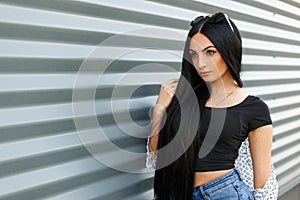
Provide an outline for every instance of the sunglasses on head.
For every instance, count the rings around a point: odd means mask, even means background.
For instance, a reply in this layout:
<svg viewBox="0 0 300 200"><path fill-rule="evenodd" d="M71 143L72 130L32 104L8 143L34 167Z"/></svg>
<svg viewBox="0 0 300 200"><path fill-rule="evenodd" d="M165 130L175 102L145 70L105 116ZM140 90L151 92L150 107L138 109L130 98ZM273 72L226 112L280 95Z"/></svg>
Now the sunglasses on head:
<svg viewBox="0 0 300 200"><path fill-rule="evenodd" d="M199 16L194 19L194 20L189 24L193 27L199 23L203 22L204 21L208 23L218 23L220 22L225 18L233 33L234 31L234 30L227 15L228 14L226 14L219 12L212 15L204 16Z"/></svg>

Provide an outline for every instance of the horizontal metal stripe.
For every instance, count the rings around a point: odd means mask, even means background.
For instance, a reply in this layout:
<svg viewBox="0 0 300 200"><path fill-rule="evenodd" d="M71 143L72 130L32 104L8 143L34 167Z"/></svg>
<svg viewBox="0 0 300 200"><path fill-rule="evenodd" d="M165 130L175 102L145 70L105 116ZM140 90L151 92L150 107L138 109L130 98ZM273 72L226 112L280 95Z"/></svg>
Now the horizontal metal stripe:
<svg viewBox="0 0 300 200"><path fill-rule="evenodd" d="M16 57L16 56L23 57L34 57L39 58L43 57L48 58L71 58L71 59L76 57L79 58L86 58L89 54L94 48L93 46L74 45L54 43L38 42L17 41L15 40L0 40L0 45L6 46L6 48L4 49L0 49L1 58L2 57L11 57L9 56ZM24 51L25 48L28 51Z"/></svg>
<svg viewBox="0 0 300 200"><path fill-rule="evenodd" d="M48 104L63 103L68 102L72 100L72 90L67 90L61 89L63 90L43 90L45 91L38 90L34 91L34 90L27 91L13 92L0 92L0 98L3 99L3 103L1 103L0 108L13 108L28 106L46 105Z"/></svg>
<svg viewBox="0 0 300 200"><path fill-rule="evenodd" d="M1 144L1 148L3 152L0 159L1 162L5 161L6 162L10 160L22 159L22 158L34 156L43 154L47 154L49 152L66 150L66 149L78 146L82 146L82 145L79 138L78 138L76 134L68 133L64 133L66 134L61 134L59 135L33 139L15 142ZM15 148L18 144L19 148Z"/></svg>
<svg viewBox="0 0 300 200"><path fill-rule="evenodd" d="M249 55L267 56L280 57L295 58L299 58L299 53L289 53L276 51L264 50L256 49L244 48L243 51L244 54Z"/></svg>
<svg viewBox="0 0 300 200"><path fill-rule="evenodd" d="M144 182L139 182L133 185L131 185L127 187L123 190L119 190L108 195L102 197L100 198L111 200L118 199L122 199L124 196L124 194L127 198L128 196L132 195L132 197L130 198L136 197L136 195L133 195L132 194L135 194L137 188L143 187L143 190L142 188L141 192L146 191L151 188L153 187L152 181L153 182L154 180L152 179L147 179L149 180L145 180L145 184Z"/></svg>
<svg viewBox="0 0 300 200"><path fill-rule="evenodd" d="M292 71L287 71L282 69L281 71L263 71L257 70L259 71L242 72L242 79L246 81L257 80L271 80L269 81L275 80L294 79L300 78L300 68L297 72L297 70ZM272 84L271 82L270 84Z"/></svg>
<svg viewBox="0 0 300 200"><path fill-rule="evenodd" d="M113 193L115 189L109 185L116 183L116 182L123 182L125 178L127 180L125 185L119 187L120 189L129 187L136 182L139 182L138 179L133 179L130 181L128 181L128 176L117 171L109 168L99 170L100 163L95 161L94 159L89 158L83 160L80 162L74 162L66 163L63 165L55 167L62 170L60 171L65 172L62 176L58 174L60 177L55 178L51 177L53 180L49 183L46 182L49 178L45 177L44 173L40 172L40 179L45 179L44 183L40 182L41 184L36 187L32 187L35 185L27 185L25 190L21 190L15 193L10 193L6 196L3 196L4 199L19 199L22 195L23 199L25 198L36 197L40 197L52 196L59 193L78 188L78 184L83 187L89 184L98 183L98 188L103 189L102 196ZM53 172L58 170L54 168L49 168L48 170L50 175L51 169ZM148 176L142 175L138 175L142 178L146 178ZM26 175L27 176L34 176L34 173ZM20 181L18 185L25 184ZM86 169L83 170L82 166L86 166ZM39 175L37 171L35 174ZM92 166L96 166L93 169Z"/></svg>
<svg viewBox="0 0 300 200"><path fill-rule="evenodd" d="M276 143L276 141L282 139L286 137L290 137L292 135L296 133L299 133L300 131L300 127L298 127L296 128L282 132L279 134L275 134L273 135L273 139ZM297 122L296 120L295 122Z"/></svg>
<svg viewBox="0 0 300 200"><path fill-rule="evenodd" d="M262 50L275 51L287 53L300 53L300 49L298 46L287 44L275 42L264 41L253 39L244 38L243 41L243 46L247 48L254 49Z"/></svg>
<svg viewBox="0 0 300 200"><path fill-rule="evenodd" d="M286 65L295 66L299 67L299 63L300 59L296 58L277 57L267 56L263 56L255 55L257 56L249 55L243 55L243 58L242 63L245 64L252 64L265 65L269 65L271 64L275 66L284 66Z"/></svg>
<svg viewBox="0 0 300 200"><path fill-rule="evenodd" d="M300 7L300 3L294 0L279 0L281 1L289 4L296 7Z"/></svg>
<svg viewBox="0 0 300 200"><path fill-rule="evenodd" d="M57 199L64 199L65 197L69 199L73 199L79 196L77 195L83 193L87 195L84 195L90 198L88 199L95 200L100 198L103 199L107 199L111 200L116 199L128 199L126 200L133 199L137 199L135 200L142 199L148 199L151 195L152 197L152 191L151 193L146 191L146 194L142 195L131 195L136 192L136 188L139 187L151 188L151 182L146 180L144 181L147 183L142 182L132 185L129 187L122 190L119 190L110 194L103 196L99 196L99 194L95 193L91 193L88 191L92 188L93 188L95 192L98 189L96 188L102 187L98 184L99 185L94 185L94 187L86 187L83 188L79 191L75 190L73 194L73 192L69 194L65 195L63 195L63 197ZM141 190L141 192L145 192L144 190Z"/></svg>
<svg viewBox="0 0 300 200"><path fill-rule="evenodd" d="M291 84L287 84L275 85L276 86L270 85L263 86L249 87L245 87L245 89L249 94L256 95L260 96L273 95L277 93L281 94L279 93L293 94L293 92L296 92L295 95L299 95L298 90L299 92L299 83L289 83ZM280 92L283 91L285 92Z"/></svg>
<svg viewBox="0 0 300 200"><path fill-rule="evenodd" d="M252 16L243 12L238 12L232 9L227 9L221 4L219 3L212 5L207 4L212 2L205 2L199 3L201 2L195 2L177 1L175 2L171 0L161 0L159 1L155 0L151 0L149 1L157 2L168 5L176 6L182 8L193 10L197 10L203 12L214 13L220 11L224 12L230 15L230 17L234 19L238 19L244 21L246 21L265 26L269 26L285 30L289 30L298 33L300 32L299 28L293 26L289 26L282 24L280 24L259 18L255 16L253 16L255 12L253 12ZM221 6L216 6L216 5L220 5ZM227 5L228 7L228 4L224 4Z"/></svg>
<svg viewBox="0 0 300 200"><path fill-rule="evenodd" d="M132 10L144 13L151 14L159 16L171 17L177 19L179 18L184 19L189 19L196 14L198 14L197 12L193 12L190 10L180 8L171 6L165 6L161 4L147 1L142 1L137 4L136 0L127 0L126 2L122 2L115 0L103 0L99 2L100 1L94 0L76 0L84 3L88 3L93 4L96 6L103 6L132 11ZM148 8L153 8L151 9Z"/></svg>
<svg viewBox="0 0 300 200"><path fill-rule="evenodd" d="M293 118L292 120L284 124L277 124L277 126L275 121L273 125L274 125L274 134L273 132L274 141L278 138L284 138L284 137L289 135L295 133L296 130L298 130L298 125L299 119L297 119Z"/></svg>
<svg viewBox="0 0 300 200"><path fill-rule="evenodd" d="M68 151L70 153L76 149L81 149L83 145L79 139L77 134L72 133L66 136L62 135L58 136L40 139L30 140L26 141L3 144L1 146L2 151L5 151L1 157L1 161L4 165L4 171L6 166L10 164L14 164L21 160L25 163L29 162L34 157L38 158L45 157L53 155L54 153L58 153L57 158L60 156L60 152ZM121 149L125 151L135 153L139 153L141 157L146 156L145 151L146 139L135 139L127 137L127 138L124 137L120 139L114 140L109 137L111 143L107 142L107 138L100 138L104 141L98 142L98 141L91 144L84 143L85 147L92 151L94 155L101 153L101 156L108 156L112 158L112 163L116 163L120 164L124 167L126 165L133 165L134 162L136 166L142 166L141 169L144 167L144 160L134 160L124 157L120 158L120 152L115 151L116 148ZM27 170L20 167L17 171L14 171L14 176L20 172ZM35 161L37 166L42 164L38 163L43 161L40 159ZM19 148L13 152L14 145L19 145ZM98 130L94 130L94 134L96 134ZM57 144L49 144L54 141ZM57 164L58 166L59 163L52 162L54 163L51 165ZM1 174L1 176L6 176L5 174ZM70 141L66 140L70 138ZM15 170L18 168L14 167Z"/></svg>
<svg viewBox="0 0 300 200"><path fill-rule="evenodd" d="M292 121L287 123L280 126L276 126L275 130L273 131L275 131L273 137L276 141L277 137L278 139L283 138L284 138L286 134L287 136L294 133L294 132L298 130L299 126L299 124L300 120L294 120L296 121Z"/></svg>
<svg viewBox="0 0 300 200"><path fill-rule="evenodd" d="M84 59L77 58L72 59L64 58L27 58L12 57L8 58L1 58L0 69L1 74L20 74L24 73L33 74L45 74L45 73L49 74L70 73L70 72L77 73ZM147 64L151 64L153 61L139 61L131 60L133 61L125 60L114 60L107 68L104 72L111 73L119 73L126 72L136 66L141 66ZM171 62L157 60L155 63L157 65L169 66L177 71L181 71L181 62ZM99 72L99 66L90 66L87 71ZM160 72L169 72L164 68L160 68ZM147 72L145 67L139 72ZM140 71L137 67L136 72Z"/></svg>
<svg viewBox="0 0 300 200"><path fill-rule="evenodd" d="M44 73L51 74L74 72L78 71L79 68L83 61L83 58L45 58L47 57L41 58L37 58L31 57L25 58L15 57L11 57L7 58L3 57L1 58L0 69L1 73L6 74L19 74L24 73L35 74Z"/></svg>
<svg viewBox="0 0 300 200"><path fill-rule="evenodd" d="M84 17L79 18L79 16L72 15L66 16L68 15L64 15L60 17L65 20L61 20L57 22L60 23L65 21L72 20L72 24L76 24L77 23L79 27L81 28L77 30L77 32L82 32L80 29L88 29L91 31L86 31L87 33L85 34L89 34L92 30L93 33L101 27L105 26L105 24L101 24L101 22L105 20L103 18L102 21L94 21L98 18L82 18ZM49 24L49 20L45 21L43 25L41 20L35 22L35 26L34 27L38 28L37 25L44 26L50 26L52 25L54 29L55 28L59 30L63 28L60 27L64 27L63 31L67 33L68 29L65 27L69 27L69 30L75 31L74 28L75 25L71 26L69 26L69 23L60 24ZM58 13L52 13L53 17L50 13L44 13L40 11L35 11L39 15L44 15L46 16L39 18L41 19L45 19L49 18L54 17L57 18ZM29 12L27 10L27 15L18 18L18 16L15 17L18 23L20 23L24 21L26 16L31 15L32 15L33 10ZM49 35L49 38L54 37L51 35L55 35L53 31L48 34L43 34L45 35ZM111 22L106 25L110 25L111 28L113 32L113 29L114 23ZM266 30L265 35L266 33L269 37L271 32L272 33L275 31L270 31ZM31 21L37 19L33 17L29 19L26 21ZM293 37L287 37L286 39L290 40ZM256 33L252 31L252 35L256 35ZM240 26L241 30L243 31L243 26ZM2 11L6 11L7 7ZM16 21L13 21L14 24L16 24ZM174 19L175 22L179 20L176 19L176 20ZM9 11L13 13L13 10ZM98 26L95 26L95 24L98 24ZM90 27L96 27L93 29ZM69 34L73 35L73 32ZM26 36L26 30L25 32L25 36ZM5 15L2 17L6 17ZM88 24L88 26L86 25L84 24ZM186 29L185 27L182 29ZM283 35L281 34L281 36L285 36ZM27 25L31 26L30 24ZM126 28L125 30L122 31L126 31ZM297 37L293 38L296 39ZM10 20L10 18L7 19ZM117 21L114 22L117 23ZM136 25L135 28L137 28ZM90 40L89 37L88 40ZM126 22L121 22L124 23ZM190 23L185 23L188 24ZM44 37L46 36L41 36Z"/></svg>
<svg viewBox="0 0 300 200"><path fill-rule="evenodd" d="M23 108L9 109L5 110L5 109L0 110L2 123L1 126L23 125L44 121L63 120L67 120L73 117L83 117L86 121L87 125L89 124L88 121L93 113L86 113L86 116L78 116L73 113L72 108L73 104L64 104L60 105L60 104L44 106L28 107ZM103 126L109 125L114 123L113 115L111 113L105 114L99 114L101 107L96 107L99 109L97 115L98 119ZM142 108L132 113L131 117L134 118L138 116L139 118L144 117L148 119L148 114L149 108ZM117 112L118 116L123 119L124 124L128 119L128 115L127 110ZM111 101L110 100L104 103L100 104L107 110L111 111L111 107L110 105ZM128 100L124 100L122 104L127 103L128 106ZM138 101L144 101L143 99ZM106 108L103 106L107 105Z"/></svg>
<svg viewBox="0 0 300 200"><path fill-rule="evenodd" d="M295 115L297 116L286 117L288 118L283 118L274 122L275 127L276 126L279 126L289 122L291 121L295 121L299 119L300 117L300 115Z"/></svg>
<svg viewBox="0 0 300 200"><path fill-rule="evenodd" d="M248 32L254 36L251 37L261 37L261 35L266 37L275 38L280 38L286 40L292 40L296 42L296 44L299 40L299 33L290 31L289 29L283 29L275 28L271 26L265 26L249 22L245 21L238 20L238 18L236 19L232 19L234 20L236 25L238 26L241 33L246 32Z"/></svg>
<svg viewBox="0 0 300 200"><path fill-rule="evenodd" d="M140 13L136 13L118 9L119 10L115 12L115 8L101 6L101 16L108 18L123 21L123 18L119 18L116 16L122 16L126 15L127 20L138 23L142 23L152 25L157 25L167 27L187 29L189 25L185 21L177 20L175 23L171 18L169 22L168 19L160 20L165 17L160 17L159 20L155 19L156 15L143 14L143 17L140 16ZM77 2L65 2L61 5L48 2L43 2L43 4L39 5L35 2L28 2L24 3L20 1L5 1L4 3L10 4L14 4L32 7L41 8L52 10L63 11L67 11L73 13L80 13L81 15L85 14L88 16L92 16L96 17L100 15L99 14L97 6L92 4ZM251 20L252 22L264 25L292 31L299 33L299 29L292 26L285 26L281 24L280 25L273 22L268 22L264 20L258 19L254 22L255 17L246 17L247 15L228 10L233 18L237 17L238 18L245 21ZM183 4L179 3L179 4L172 1L171 5L176 6L182 8L198 11L206 12L209 10L216 12L216 8L209 6L205 6L205 4L201 4L201 6L195 2L186 2ZM168 0L164 0L163 2L158 2L164 4L168 3ZM112 15L110 13L118 13L118 15ZM144 21L139 20L144 19ZM70 8L75 7L72 9Z"/></svg>
<svg viewBox="0 0 300 200"><path fill-rule="evenodd" d="M109 192L107 192L108 194L101 195L95 191L99 191L99 188L103 188L103 183L99 182L92 183L90 184L86 184L79 188L74 188L66 193L58 194L52 194L49 198L49 199L54 200L73 199L77 199L79 197L87 198L92 200L101 199L112 199L110 200L117 199L129 199L127 200L134 199L146 199L150 197L148 196L151 196L152 191L148 191L154 186L152 186L153 178L147 178L142 181L130 184L129 186L124 185L124 188L114 187L118 190L117 191ZM136 188L140 188L141 194L137 194L136 192ZM112 181L108 181L110 182L107 184L115 185ZM117 182L120 180L113 180Z"/></svg>
<svg viewBox="0 0 300 200"><path fill-rule="evenodd" d="M38 106L68 103L72 101L73 89L72 88L68 89L63 89L43 90L41 89L26 91L27 90L15 92L0 92L0 97L3 101L0 106L0 108L4 109L13 108L17 108L33 106ZM128 94L134 91L130 97L131 98L136 98L155 95L156 96L160 88L159 84L156 85L152 84L151 85L137 86L139 85L127 86L117 86L118 90L122 90L122 93L118 92L119 93L114 93L114 98L129 98ZM112 98L112 95L116 88L114 87L98 87L95 92L94 97L95 101ZM77 89L76 92L80 92L82 96L87 95L86 99L87 101L92 90L88 90L82 89L81 90ZM139 87L136 90L135 87Z"/></svg>
<svg viewBox="0 0 300 200"><path fill-rule="evenodd" d="M267 102L270 107L272 107L272 108L274 112L283 111L286 109L288 109L288 105L289 107L290 105L294 107L294 106L296 107L299 102L299 94L297 95L288 96L280 98L275 98L275 96L272 100L268 100Z"/></svg>
<svg viewBox="0 0 300 200"><path fill-rule="evenodd" d="M269 65L251 64L243 64L242 67L242 74L245 71L281 71L283 70L287 72L291 72L295 71L300 70L300 63L299 66L281 65L278 66L269 64Z"/></svg>
<svg viewBox="0 0 300 200"><path fill-rule="evenodd" d="M279 196L281 196L285 197L284 196L288 195L290 194L283 195L284 194L287 192L291 191L292 192L296 190L293 190L294 188L297 189L297 185L299 184L300 180L299 171L298 174L293 174L294 177L297 177L295 178L290 178L290 180L286 182L287 183L281 185L279 192Z"/></svg>
<svg viewBox="0 0 300 200"><path fill-rule="evenodd" d="M99 169L104 170L103 165L100 169L101 163L96 163L95 159L88 158L84 158L84 159L71 162L66 162L60 165L54 166L50 166L44 169L37 169L37 170L1 179L0 178L1 185L7 187L1 187L1 193L3 196L14 192L27 190L35 187L44 185L50 182L53 184L58 181L71 178L75 176L83 176L88 174L92 174L97 171L102 176L106 176L110 174L108 173L104 174L100 173ZM8 182L14 182L15 187ZM35 177L35 179L31 179L30 177ZM107 169L108 172L113 170ZM52 177L48 176L52 173ZM85 167L82 167L85 162Z"/></svg>
<svg viewBox="0 0 300 200"><path fill-rule="evenodd" d="M217 6L219 2L215 0L208 1L200 0L193 0L203 4L205 4L217 7L222 10L227 10L230 14L234 19L235 17L236 11L237 10L239 10L239 17L240 18L236 17L238 19L242 19L246 21L252 22L263 25L275 27L283 29L290 27L289 29L299 33L299 28L294 25L300 23L292 18L290 18L284 17L272 12L267 12L264 10L257 7L248 6L234 1L230 1L224 4L219 5L221 6ZM246 19L243 19L243 18L245 15ZM231 10L234 8L235 10Z"/></svg>
<svg viewBox="0 0 300 200"><path fill-rule="evenodd" d="M300 90L296 91L298 90L294 91L290 91L288 92L282 91L284 92L279 91L275 93L274 91L274 93L264 94L260 94L259 96L264 99L267 100L271 100L269 99L277 100L275 99L280 98L294 96L299 95Z"/></svg>
<svg viewBox="0 0 300 200"><path fill-rule="evenodd" d="M133 22L113 20L106 18L91 17L87 17L80 15L68 14L66 13L62 14L58 12L53 12L19 7L2 5L0 8L0 15L3 22L7 24L26 25L38 27L49 27L66 30L71 30L91 32L95 32L111 34L118 34L132 31L138 32L138 29L145 28L145 29L154 28L166 30L171 31L175 31L185 36L186 32L179 29L169 28L167 29L163 27L159 26L152 26L144 24L132 23ZM155 31L150 35L146 32L142 35L150 37L157 35ZM11 13L22 13L22 15L11 15ZM105 29L110 26L109 30ZM39 18L36 17L38 14ZM54 20L47 20L52 19Z"/></svg>
<svg viewBox="0 0 300 200"><path fill-rule="evenodd" d="M294 38L284 38L270 35L266 35L259 33L255 33L247 31L240 31L241 34L243 38L255 39L257 40L273 42L275 41L276 42L284 44L299 45L300 45L300 41L299 41Z"/></svg>
<svg viewBox="0 0 300 200"><path fill-rule="evenodd" d="M266 11L270 11L270 12L278 14L291 18L298 20L300 20L300 16L296 13L289 12L291 11L287 7L289 3L286 5L280 5L282 6L281 9L278 8L274 6L274 1L273 4L265 4L269 2L252 1L242 0L236 0L239 2L243 4L248 5L255 7L257 7ZM299 5L296 6L296 7L297 8Z"/></svg>
<svg viewBox="0 0 300 200"><path fill-rule="evenodd" d="M274 120L279 121L287 118L290 117L298 116L300 114L299 110L300 112L300 108L298 106L297 108L289 109L291 110L286 110L279 112L273 113L272 116Z"/></svg>
<svg viewBox="0 0 300 200"><path fill-rule="evenodd" d="M132 73L128 72L125 77L124 74L95 73L93 75L93 72L76 74L60 74L58 75L52 74L18 75L14 74L6 75L0 75L1 81L4 85L0 86L1 92L18 92L25 91L29 89L33 91L38 90L50 90L71 89L80 91L84 92L88 92L93 89L100 88L107 90L107 88L118 89L118 87L124 87L128 86L135 87L146 85L144 81L148 81L155 85L160 84L164 81L173 78L179 78L179 72L172 69L168 69L172 72L160 72L146 73L134 72ZM118 90L116 96L122 92ZM35 83L39 83L34 88ZM83 80L87 80L84 83Z"/></svg>
<svg viewBox="0 0 300 200"><path fill-rule="evenodd" d="M0 53L5 57L16 57L16 56L28 58L39 58L43 57L48 58L68 58L72 59L76 58L87 58L92 52L95 59L102 59L103 64L109 64L116 59L129 60L145 61L146 60L154 62L158 60L163 61L177 61L182 60L182 51L170 51L163 49L140 48L110 47L99 46L96 50L95 47L60 44L31 43L30 42L0 41L0 45L4 45L8 48L4 49L1 49ZM30 49L30 51L23 52L22 49ZM92 58L87 59L91 65ZM101 67L101 63L94 63ZM14 48L18 48L17 50Z"/></svg>
<svg viewBox="0 0 300 200"><path fill-rule="evenodd" d="M267 80L255 80L251 81L249 80L243 81L245 85L245 87L263 86L266 85L278 85L292 83L298 83L300 82L300 78L287 78L289 79Z"/></svg>
<svg viewBox="0 0 300 200"><path fill-rule="evenodd" d="M76 129L75 127L74 120L72 119L67 119L65 120L55 120L37 121L33 123L25 124L19 124L12 126L6 126L6 127L1 124L0 131L1 133L0 138L0 145L3 143L30 139L37 138L41 138L45 137L54 136L71 131Z"/></svg>
<svg viewBox="0 0 300 200"><path fill-rule="evenodd" d="M294 171L297 170L298 170L299 162L299 158L296 158L296 160L290 160L283 165L277 168L278 175L277 175L279 183L279 188L280 186L281 185L286 184L286 182L292 180L299 171ZM276 168L276 165L275 166Z"/></svg>
<svg viewBox="0 0 300 200"><path fill-rule="evenodd" d="M0 28L4 30L0 34L1 38L14 39L30 40L39 41L45 41L69 43L77 44L94 45L98 44L108 38L114 36L113 34L104 33L93 31L85 31L73 29L65 29L54 27L45 27L19 24L12 24L0 23ZM118 45L121 45L122 40L126 42L125 46L129 47L136 43L140 45L137 46L150 46L154 48L177 49L183 45L183 41L178 43L178 45L176 41L169 42L164 39L161 42L160 39L140 38L133 36L118 35ZM260 34L255 34L251 33L244 37L248 37L254 39L259 39L263 41L273 41L285 43L295 45L300 42L298 41L283 39L275 37L273 38L269 36L260 36Z"/></svg>
<svg viewBox="0 0 300 200"><path fill-rule="evenodd" d="M42 154L36 155L32 157L26 157L18 159L6 161L1 162L1 171L0 176L1 178L8 177L12 176L16 174L26 173L36 169L39 169L46 168L50 166L59 165L66 162L69 162L85 158L86 157L90 157L90 153L88 152L84 146L76 146L78 147L66 148L62 150L54 151L53 151L46 154ZM26 140L26 138L23 139Z"/></svg>
<svg viewBox="0 0 300 200"><path fill-rule="evenodd" d="M293 147L299 146L298 143L299 145L300 137L296 134L300 132L298 132L291 135L290 135L286 137L283 139L275 141L273 145L272 153L274 153L274 155L278 155L279 154L289 156L283 152L291 148L293 148L294 148L293 151L288 153L296 153L300 150L297 148L295 148Z"/></svg>
<svg viewBox="0 0 300 200"><path fill-rule="evenodd" d="M299 108L300 106L300 102L297 103L293 104L291 104L287 105L274 108L272 108L272 113L281 112L281 111L290 110L295 108Z"/></svg>
<svg viewBox="0 0 300 200"><path fill-rule="evenodd" d="M22 40L33 41L44 41L76 44L93 45L99 44L102 41L112 36L113 34L98 32L100 31L90 31L77 29L54 27L40 26L28 24L5 23L1 22L0 25L1 32L0 35L1 38Z"/></svg>
<svg viewBox="0 0 300 200"><path fill-rule="evenodd" d="M278 155L278 159L275 162L276 166L279 167L284 164L290 160L295 160L298 156L300 152L300 145L295 144L297 143L292 143L289 148L285 149L281 149L281 153L279 154L277 154L273 157L277 157ZM299 138L298 142L298 144L300 140ZM300 166L300 162L299 160L299 164ZM275 160L274 158L273 160Z"/></svg>
<svg viewBox="0 0 300 200"><path fill-rule="evenodd" d="M172 28L176 28L180 29L181 28L190 26L183 20L177 19L175 20L169 17L159 16L151 14L147 14L140 12L136 12L132 10L131 11L122 9L118 9L110 7L102 6L96 6L93 4L86 3L74 1L64 1L64 3L58 3L58 1L55 5L52 1L46 0L40 5L34 1L29 1L25 2L19 1L16 4L16 1L8 1L4 0L2 3L10 4L11 5L15 5L33 8L38 8L43 10L45 9L54 11L58 12L62 12L74 14L78 14L81 16L86 16L98 18L106 18L112 20L112 19L122 21L125 19L121 16L126 16L126 21L134 22L135 23L153 25ZM115 15L110 14L115 12Z"/></svg>
<svg viewBox="0 0 300 200"><path fill-rule="evenodd" d="M299 167L299 158L298 156L297 160L290 160L290 161L286 163L285 168L283 168L283 172L278 174L277 178L278 177L280 185L279 187L284 184L288 184L286 183L292 180L296 177L299 176L300 172ZM282 169L280 168L277 170L279 171Z"/></svg>

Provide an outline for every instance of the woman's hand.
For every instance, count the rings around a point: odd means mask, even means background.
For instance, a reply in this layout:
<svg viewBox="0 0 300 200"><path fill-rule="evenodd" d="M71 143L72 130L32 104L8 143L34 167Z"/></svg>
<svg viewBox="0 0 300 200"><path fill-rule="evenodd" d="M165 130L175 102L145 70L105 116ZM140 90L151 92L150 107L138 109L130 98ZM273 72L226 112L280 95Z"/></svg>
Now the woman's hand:
<svg viewBox="0 0 300 200"><path fill-rule="evenodd" d="M160 90L156 104L162 105L165 110L169 105L174 95L178 84L179 79L170 79L170 80L162 84Z"/></svg>

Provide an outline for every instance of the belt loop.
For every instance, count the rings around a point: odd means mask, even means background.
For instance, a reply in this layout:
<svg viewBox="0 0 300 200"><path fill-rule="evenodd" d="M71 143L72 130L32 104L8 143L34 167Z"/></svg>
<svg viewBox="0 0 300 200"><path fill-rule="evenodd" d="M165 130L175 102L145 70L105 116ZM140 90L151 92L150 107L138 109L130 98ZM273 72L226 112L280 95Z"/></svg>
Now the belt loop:
<svg viewBox="0 0 300 200"><path fill-rule="evenodd" d="M204 199L204 200L208 200L208 198L203 188L203 186L200 186L199 189Z"/></svg>
<svg viewBox="0 0 300 200"><path fill-rule="evenodd" d="M241 180L241 176L238 170L236 169L234 169L236 173L237 174L239 179Z"/></svg>

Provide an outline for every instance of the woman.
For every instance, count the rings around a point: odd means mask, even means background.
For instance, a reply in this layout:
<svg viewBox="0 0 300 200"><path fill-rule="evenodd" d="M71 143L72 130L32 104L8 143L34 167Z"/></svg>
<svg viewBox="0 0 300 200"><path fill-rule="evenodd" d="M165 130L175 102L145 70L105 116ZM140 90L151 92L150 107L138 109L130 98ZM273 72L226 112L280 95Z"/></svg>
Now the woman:
<svg viewBox="0 0 300 200"><path fill-rule="evenodd" d="M183 55L181 76L179 80L173 79L162 85L156 104L153 111L152 128L147 144L147 167L155 166L154 192L155 198L160 200L175 199L186 200L193 199L197 200L204 199L276 199L277 195L277 184L275 171L271 161L272 129L272 123L267 105L260 98L247 94L242 88L243 84L240 78L242 50L242 43L238 29L225 13L217 13L211 16L198 17L190 23L192 27L188 34ZM181 152L179 156L167 165L165 161L176 152ZM253 181L246 181L248 173L240 169L249 169L253 174ZM172 144L172 140L179 135L184 142ZM246 152L250 146L251 156ZM196 97L197 101L193 101L193 93ZM166 146L166 151L159 150ZM192 129L196 124L197 130ZM238 157L238 153L243 154Z"/></svg>

